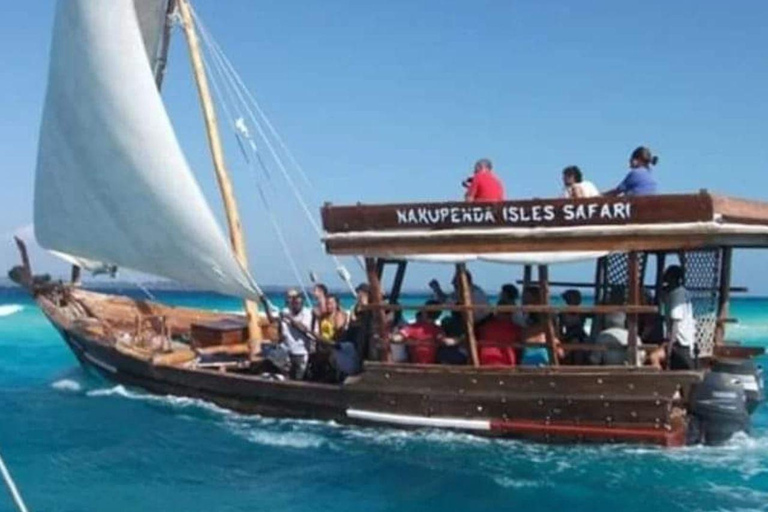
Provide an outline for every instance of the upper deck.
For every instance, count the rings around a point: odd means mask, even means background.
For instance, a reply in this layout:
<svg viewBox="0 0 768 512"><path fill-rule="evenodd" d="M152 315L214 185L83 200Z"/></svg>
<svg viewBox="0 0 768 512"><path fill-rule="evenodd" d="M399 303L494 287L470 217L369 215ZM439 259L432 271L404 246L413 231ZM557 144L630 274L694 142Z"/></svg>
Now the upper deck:
<svg viewBox="0 0 768 512"><path fill-rule="evenodd" d="M466 254L534 252L691 250L709 247L768 247L768 203L720 196L702 191L696 194L630 197L567 199L538 199L492 203L472 203L458 202L336 206L328 204L322 208L322 218L326 236L324 240L328 253L388 257L433 254Z"/></svg>

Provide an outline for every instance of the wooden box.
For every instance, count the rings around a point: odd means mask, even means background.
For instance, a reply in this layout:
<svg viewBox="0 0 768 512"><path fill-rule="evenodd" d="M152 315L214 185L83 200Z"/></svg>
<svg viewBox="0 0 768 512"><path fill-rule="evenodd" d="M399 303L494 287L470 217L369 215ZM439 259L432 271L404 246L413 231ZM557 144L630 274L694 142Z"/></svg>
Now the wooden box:
<svg viewBox="0 0 768 512"><path fill-rule="evenodd" d="M192 346L196 348L202 348L223 345L233 345L243 343L247 341L247 325L246 320L230 319L221 320L203 323L196 323L191 325L191 338Z"/></svg>

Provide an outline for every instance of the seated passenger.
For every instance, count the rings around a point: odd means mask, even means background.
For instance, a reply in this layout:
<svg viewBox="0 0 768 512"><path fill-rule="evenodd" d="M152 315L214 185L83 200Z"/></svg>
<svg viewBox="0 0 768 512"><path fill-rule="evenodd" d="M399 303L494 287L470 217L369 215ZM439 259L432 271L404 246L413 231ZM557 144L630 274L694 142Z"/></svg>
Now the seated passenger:
<svg viewBox="0 0 768 512"><path fill-rule="evenodd" d="M517 360L513 344L519 343L522 339L522 329L513 322L513 312L499 312L478 328L476 332L480 365L501 365L514 366ZM515 305L500 300L499 306Z"/></svg>
<svg viewBox="0 0 768 512"><path fill-rule="evenodd" d="M366 283L360 283L355 289L356 301L350 312L350 323L354 323L359 322L364 313L363 307L368 305L370 301L370 286Z"/></svg>
<svg viewBox="0 0 768 512"><path fill-rule="evenodd" d="M642 146L635 149L631 155L629 163L630 170L621 183L615 188L604 193L604 195L609 196L620 196L618 195L630 196L653 195L657 193L657 183L651 168L656 165L658 161L658 157L653 155L647 147Z"/></svg>
<svg viewBox="0 0 768 512"><path fill-rule="evenodd" d="M567 167L563 171L564 197L569 198L583 198L600 196L599 191L592 182L583 180L582 172L576 165Z"/></svg>
<svg viewBox="0 0 768 512"><path fill-rule="evenodd" d="M543 304L541 290L538 285L529 285L523 288L521 305L526 306ZM527 327L530 324L531 314L521 312L519 315L515 315L514 320L516 324L523 328Z"/></svg>
<svg viewBox="0 0 768 512"><path fill-rule="evenodd" d="M497 305L508 305L512 306L517 305L520 293L517 287L514 284L508 283L502 285L498 298ZM524 327L526 316L522 311L517 311L513 313L513 322L520 327Z"/></svg>
<svg viewBox="0 0 768 512"><path fill-rule="evenodd" d="M584 315L576 313L561 313L558 317L558 325L557 334L559 339L564 343L577 344L588 342L588 336L585 329L586 318ZM582 302L582 297L580 292L575 289L569 289L562 294L562 298L567 306L580 306ZM565 362L568 364L579 365L583 365L588 363L587 353L584 351L573 350L567 356Z"/></svg>
<svg viewBox="0 0 768 512"><path fill-rule="evenodd" d="M423 364L435 364L437 351L439 341L444 337L443 330L438 326L436 322L440 315L440 311L418 311L414 322L400 328L396 336L398 336L407 343L408 354L411 362ZM435 305L434 301L428 301L426 305Z"/></svg>
<svg viewBox="0 0 768 512"><path fill-rule="evenodd" d="M658 313L645 313L638 315L638 332L643 343L652 344L658 344L664 342L664 319L662 314ZM651 306L655 304L652 296L650 292L646 290L643 295L643 305Z"/></svg>
<svg viewBox="0 0 768 512"><path fill-rule="evenodd" d="M315 305L312 310L312 331L319 335L319 321L326 315L327 309L327 298L329 294L328 289L323 283L318 283L313 287L312 294L315 300Z"/></svg>
<svg viewBox="0 0 768 512"><path fill-rule="evenodd" d="M481 159L476 162L473 176L461 184L468 189L465 194L465 200L469 202L496 202L504 200L504 188L501 181L492 169L492 162L487 159Z"/></svg>
<svg viewBox="0 0 768 512"><path fill-rule="evenodd" d="M340 309L339 300L336 295L328 295L326 302L326 311L319 323L319 336L320 340L328 344L332 344L341 340L348 325L348 316L346 312Z"/></svg>
<svg viewBox="0 0 768 512"><path fill-rule="evenodd" d="M523 329L523 342L527 344L540 344L540 347L532 346L526 346L523 351L520 365L531 366L545 366L551 364L550 349L547 345L547 330L549 329L548 322L546 315L539 313L530 313L528 321L529 325ZM559 347L560 342L555 336L554 343L557 357L562 357L563 352Z"/></svg>
<svg viewBox="0 0 768 512"><path fill-rule="evenodd" d="M590 356L590 362L595 365L623 365L627 363L628 357L628 345L629 333L626 327L626 313L617 312L606 314L603 320L604 324L604 328L597 336L595 340L595 346L604 348L604 351L593 351Z"/></svg>
<svg viewBox="0 0 768 512"><path fill-rule="evenodd" d="M474 317L475 323L480 323L490 317L491 312L487 295L481 288L473 283L471 272L466 272L467 280L471 290L471 298L473 306L478 307L474 311ZM461 303L460 276L458 272L454 276L452 281L453 291L451 294L446 294L442 289L438 281L434 279L429 282L429 287L433 290L434 298L439 304L451 304L453 305Z"/></svg>
<svg viewBox="0 0 768 512"><path fill-rule="evenodd" d="M291 289L286 294L286 308L281 312L279 326L280 344L287 351L290 361L290 378L296 380L302 380L306 374L308 356L314 345L315 339L311 332L311 312L304 305L304 297L296 290Z"/></svg>
<svg viewBox="0 0 768 512"><path fill-rule="evenodd" d="M516 285L509 283L507 283L502 285L498 296L497 305L516 305L519 297L519 291Z"/></svg>

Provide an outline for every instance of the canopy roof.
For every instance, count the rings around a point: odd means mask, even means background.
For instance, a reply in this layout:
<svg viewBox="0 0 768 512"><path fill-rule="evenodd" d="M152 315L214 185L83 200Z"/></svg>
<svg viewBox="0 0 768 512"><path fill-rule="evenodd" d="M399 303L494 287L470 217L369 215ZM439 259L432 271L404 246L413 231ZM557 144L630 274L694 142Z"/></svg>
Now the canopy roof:
<svg viewBox="0 0 768 512"><path fill-rule="evenodd" d="M703 191L697 194L645 196L639 197L532 200L477 204L461 202L340 206L326 205L322 210L326 248L329 253L383 257L405 257L423 254L434 261L448 261L443 256L490 258L517 261L516 253L536 253L621 252L635 250L683 250L720 246L743 247L768 247L768 203L719 196Z"/></svg>

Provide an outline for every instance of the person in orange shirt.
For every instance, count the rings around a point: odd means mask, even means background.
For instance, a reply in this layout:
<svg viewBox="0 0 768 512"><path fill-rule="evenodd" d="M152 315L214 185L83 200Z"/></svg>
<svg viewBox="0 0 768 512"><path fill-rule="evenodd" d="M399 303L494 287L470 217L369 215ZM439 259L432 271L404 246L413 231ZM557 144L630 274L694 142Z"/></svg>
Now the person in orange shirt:
<svg viewBox="0 0 768 512"><path fill-rule="evenodd" d="M505 200L504 188L502 182L493 171L492 162L488 159L481 159L476 162L474 169L474 175L462 183L467 189L465 196L466 202L496 202Z"/></svg>

